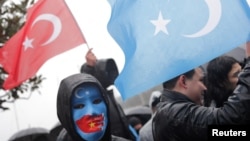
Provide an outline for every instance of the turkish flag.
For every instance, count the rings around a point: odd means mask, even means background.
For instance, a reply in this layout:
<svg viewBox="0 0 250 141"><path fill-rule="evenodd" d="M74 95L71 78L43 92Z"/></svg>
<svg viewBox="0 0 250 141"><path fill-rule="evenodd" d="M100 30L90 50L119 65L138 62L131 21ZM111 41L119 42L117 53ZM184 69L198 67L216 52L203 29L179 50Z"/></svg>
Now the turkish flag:
<svg viewBox="0 0 250 141"><path fill-rule="evenodd" d="M9 75L5 81L3 87L5 89L11 89L21 84L21 83L34 76L40 67L49 59L57 55L75 47L81 44L86 42L74 18L66 4L64 0L40 0L33 5L30 9L28 9L26 22L22 29L15 34L11 39L6 42L4 46L0 51L0 62L5 70Z"/></svg>

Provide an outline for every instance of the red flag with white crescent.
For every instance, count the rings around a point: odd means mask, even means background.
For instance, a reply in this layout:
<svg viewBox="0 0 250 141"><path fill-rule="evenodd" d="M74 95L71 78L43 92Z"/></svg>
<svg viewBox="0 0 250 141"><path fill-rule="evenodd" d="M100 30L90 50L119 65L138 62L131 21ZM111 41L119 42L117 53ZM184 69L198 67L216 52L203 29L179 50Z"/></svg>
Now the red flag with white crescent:
<svg viewBox="0 0 250 141"><path fill-rule="evenodd" d="M86 42L83 35L67 5L64 0L39 0L29 9L27 13L27 17L25 25L9 40L5 43L4 47L0 51L0 62L7 73L9 74L7 79L5 81L3 87L5 89L11 89L21 84L21 83L34 76L40 67L49 59L57 55L75 47Z"/></svg>

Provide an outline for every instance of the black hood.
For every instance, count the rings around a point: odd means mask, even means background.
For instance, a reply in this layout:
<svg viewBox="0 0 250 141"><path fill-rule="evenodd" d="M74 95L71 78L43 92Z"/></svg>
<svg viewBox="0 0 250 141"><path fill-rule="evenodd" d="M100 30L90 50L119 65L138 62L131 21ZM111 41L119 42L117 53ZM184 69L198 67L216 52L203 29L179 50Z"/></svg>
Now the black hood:
<svg viewBox="0 0 250 141"><path fill-rule="evenodd" d="M71 110L71 97L76 87L85 83L92 83L97 85L100 89L103 95L105 102L108 108L108 105L107 96L106 92L101 85L97 79L91 75L83 73L78 73L80 74L75 74L67 77L61 81L58 91L57 98L57 115L62 125L67 131L74 141L84 141L77 133L74 127L72 115ZM108 117L108 125L105 133L102 139L103 141L107 141L111 140L110 129L110 120L109 118L111 117Z"/></svg>

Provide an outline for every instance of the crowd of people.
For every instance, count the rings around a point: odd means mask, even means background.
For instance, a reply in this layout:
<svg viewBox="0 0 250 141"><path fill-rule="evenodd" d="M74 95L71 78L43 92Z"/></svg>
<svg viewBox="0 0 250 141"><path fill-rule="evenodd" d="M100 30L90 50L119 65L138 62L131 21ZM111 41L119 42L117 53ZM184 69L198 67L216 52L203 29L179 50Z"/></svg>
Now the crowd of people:
<svg viewBox="0 0 250 141"><path fill-rule="evenodd" d="M210 134L209 127L215 125L219 126L228 125L236 126L247 125L250 123L250 88L250 43L247 43L246 50L246 58L241 62L232 57L223 55L209 61L206 68L199 66L163 83L163 89L158 91L152 91L148 106L149 106L152 112L151 118L144 124L136 117L127 118L120 104L116 101L113 91L108 89L110 85L113 85L115 80L118 75L118 69L113 59L98 59L90 48L86 55L86 63L82 65L80 72L67 77L61 81L57 95L57 112L58 118L63 128L58 135L56 141L190 141L203 141L208 140ZM247 134L240 134L243 136Z"/></svg>
<svg viewBox="0 0 250 141"><path fill-rule="evenodd" d="M164 89L161 96L161 101L156 109L158 109L153 119L152 126L153 136L155 141L164 141L169 140L176 141L191 140L193 141L208 140L212 133L218 136L246 136L247 129L243 127L249 127L250 112L248 108L250 105L250 61L250 43L247 43L246 50L246 58L243 63L240 63L233 58L226 56L221 56L210 61L207 68L206 74L203 72L204 68L200 67L200 66L184 73L170 80L163 83ZM218 127L224 125L223 131L220 135L211 131L210 127ZM242 127L244 134L239 133L240 128L234 126ZM233 135L229 133L231 131L236 133ZM245 140L250 137L246 137Z"/></svg>

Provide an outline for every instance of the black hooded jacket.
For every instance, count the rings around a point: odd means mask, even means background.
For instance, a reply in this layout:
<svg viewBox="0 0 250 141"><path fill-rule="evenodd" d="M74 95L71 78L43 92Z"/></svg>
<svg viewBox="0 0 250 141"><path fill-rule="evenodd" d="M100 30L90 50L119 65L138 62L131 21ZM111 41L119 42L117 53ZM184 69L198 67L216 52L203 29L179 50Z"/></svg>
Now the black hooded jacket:
<svg viewBox="0 0 250 141"><path fill-rule="evenodd" d="M183 140L192 141L204 141L208 139L208 125L234 125L249 124L250 118L250 109L249 111L250 103L250 61L249 59L244 69L239 75L239 81L237 86L233 93L229 98L227 102L225 102L222 108L206 107L201 106L197 105L186 96L180 93L168 90L164 90L156 114L153 119L153 132L154 140L159 141L185 141Z"/></svg>
<svg viewBox="0 0 250 141"><path fill-rule="evenodd" d="M68 135L64 135L68 137L66 138L70 138L74 141L84 141L77 133L75 129L74 124L73 118L71 110L71 97L76 87L85 83L92 83L98 86L100 89L103 95L106 104L108 107L108 103L106 91L103 88L97 79L96 79L92 76L88 74L81 73L79 74L75 74L68 77L62 80L59 87L57 98L57 115L62 125L66 130ZM118 141L117 138L111 135L110 130L110 118L108 115L108 125L106 129L105 133L101 140L102 141L112 141L116 140ZM119 141L126 141L122 139L121 139Z"/></svg>
<svg viewBox="0 0 250 141"><path fill-rule="evenodd" d="M129 123L121 105L115 99L113 91L111 90L108 91L107 88L111 85L113 85L115 80L118 75L118 70L117 66L115 62L112 58L107 58L109 59L101 59L97 60L96 65L93 67L87 65L86 63L81 66L81 68L80 72L83 73L91 74L91 75L95 76L105 89L107 92L107 96L109 103L109 107L110 117L113 117L110 119L111 129L111 134L117 136L125 138L131 140L135 141L136 139L132 132L129 128Z"/></svg>

